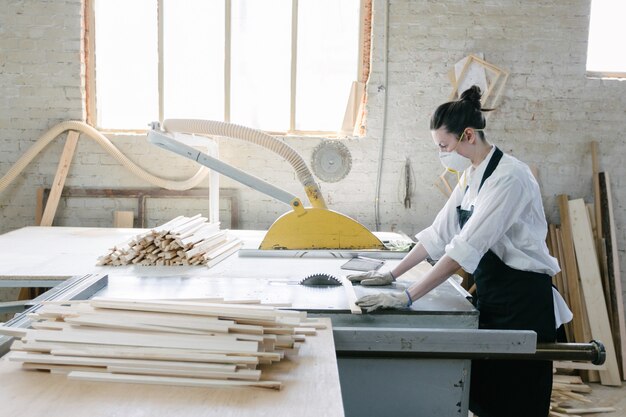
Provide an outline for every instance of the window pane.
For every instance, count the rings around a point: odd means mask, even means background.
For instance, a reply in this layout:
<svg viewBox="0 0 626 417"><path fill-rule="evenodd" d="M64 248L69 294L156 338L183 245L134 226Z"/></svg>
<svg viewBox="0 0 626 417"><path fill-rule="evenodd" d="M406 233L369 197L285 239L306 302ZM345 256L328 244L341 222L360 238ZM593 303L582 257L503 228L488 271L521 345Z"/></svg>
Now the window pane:
<svg viewBox="0 0 626 417"><path fill-rule="evenodd" d="M157 7L156 0L96 0L94 5L96 18L95 27L96 101L98 119L97 123L100 128L120 129L145 129L150 121L158 120L157 15Z"/></svg>
<svg viewBox="0 0 626 417"><path fill-rule="evenodd" d="M299 0L297 81L296 96L296 130L316 130L337 131L341 128L352 82L357 79L359 27L359 0Z"/></svg>
<svg viewBox="0 0 626 417"><path fill-rule="evenodd" d="M224 12L224 0L164 0L164 118L197 118L215 120L223 120L224 114Z"/></svg>
<svg viewBox="0 0 626 417"><path fill-rule="evenodd" d="M626 25L623 24L626 17L626 2L622 1L608 0L593 0L591 4L591 10L589 36L587 63L587 71L600 72L626 72L626 49L623 45L623 41L626 37Z"/></svg>
<svg viewBox="0 0 626 417"><path fill-rule="evenodd" d="M247 0L232 0L231 105L231 122L270 131L285 131L289 129L291 56L291 0L273 0L269 1Z"/></svg>

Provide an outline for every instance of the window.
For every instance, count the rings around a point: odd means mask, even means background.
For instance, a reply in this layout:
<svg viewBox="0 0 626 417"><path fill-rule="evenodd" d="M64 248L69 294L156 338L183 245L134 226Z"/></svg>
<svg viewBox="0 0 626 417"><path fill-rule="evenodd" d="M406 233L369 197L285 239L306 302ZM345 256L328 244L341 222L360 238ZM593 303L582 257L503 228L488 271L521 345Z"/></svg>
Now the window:
<svg viewBox="0 0 626 417"><path fill-rule="evenodd" d="M592 77L615 78L626 78L626 50L622 43L626 36L626 26L623 22L626 18L626 2L615 0L592 0L591 9L587 58L587 74Z"/></svg>
<svg viewBox="0 0 626 417"><path fill-rule="evenodd" d="M272 132L299 133L337 132L342 125L353 82L363 80L362 54L363 35L362 0L92 0L87 12L93 16L86 24L86 38L91 45L87 57L88 113L90 121L100 128L108 130L143 130L150 121L172 118L196 118L227 121Z"/></svg>

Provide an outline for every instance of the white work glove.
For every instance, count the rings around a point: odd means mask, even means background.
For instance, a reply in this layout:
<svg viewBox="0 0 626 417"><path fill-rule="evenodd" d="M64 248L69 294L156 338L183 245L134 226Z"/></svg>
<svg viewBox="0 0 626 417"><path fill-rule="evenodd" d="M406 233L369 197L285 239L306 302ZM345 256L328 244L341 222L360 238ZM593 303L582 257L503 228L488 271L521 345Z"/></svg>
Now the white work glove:
<svg viewBox="0 0 626 417"><path fill-rule="evenodd" d="M412 303L412 301L406 289L404 292L396 293L381 293L364 296L356 301L356 305L360 307L369 313L378 309L389 309L394 308L396 309L409 307Z"/></svg>
<svg viewBox="0 0 626 417"><path fill-rule="evenodd" d="M347 275L347 279L354 283L354 282L358 282L362 285L367 286L377 286L388 285L395 281L395 279L390 271L381 273L377 271L370 271L362 273Z"/></svg>

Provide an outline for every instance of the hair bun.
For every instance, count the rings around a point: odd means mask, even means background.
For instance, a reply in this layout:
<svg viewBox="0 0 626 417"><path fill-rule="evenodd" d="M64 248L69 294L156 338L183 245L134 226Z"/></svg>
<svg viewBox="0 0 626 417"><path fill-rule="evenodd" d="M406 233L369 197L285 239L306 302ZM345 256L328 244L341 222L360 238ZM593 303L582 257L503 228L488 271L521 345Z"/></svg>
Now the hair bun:
<svg viewBox="0 0 626 417"><path fill-rule="evenodd" d="M462 93L460 97L459 101L469 101L479 105L478 106L480 109L480 103L482 95L480 89L477 85L473 85Z"/></svg>

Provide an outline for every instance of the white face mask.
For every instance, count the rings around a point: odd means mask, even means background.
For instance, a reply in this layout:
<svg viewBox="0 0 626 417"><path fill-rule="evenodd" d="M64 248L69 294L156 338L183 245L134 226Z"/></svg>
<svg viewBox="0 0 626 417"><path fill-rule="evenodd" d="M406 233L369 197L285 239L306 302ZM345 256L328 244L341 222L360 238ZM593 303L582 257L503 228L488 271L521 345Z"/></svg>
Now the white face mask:
<svg viewBox="0 0 626 417"><path fill-rule="evenodd" d="M456 150L449 152L445 152L439 151L439 157L440 161L445 168L454 173L461 173L471 165L471 160L457 153Z"/></svg>
<svg viewBox="0 0 626 417"><path fill-rule="evenodd" d="M447 152L439 151L439 158L443 166L449 171L457 174L458 175L466 170L471 164L471 160L457 153L456 148L463 138L465 134L465 130L459 138L454 150ZM480 131L483 129L475 129L475 131Z"/></svg>

